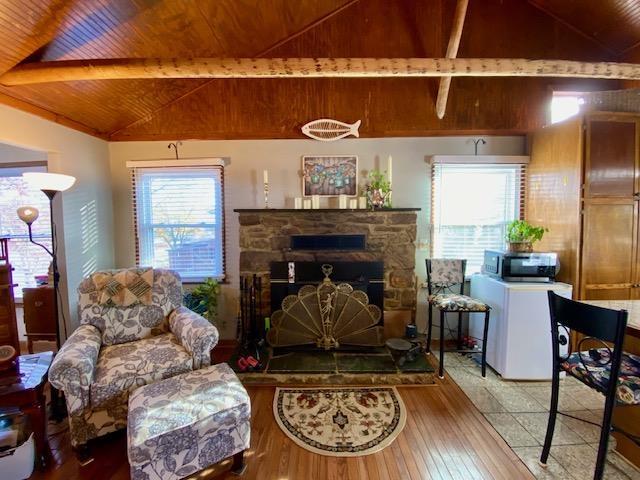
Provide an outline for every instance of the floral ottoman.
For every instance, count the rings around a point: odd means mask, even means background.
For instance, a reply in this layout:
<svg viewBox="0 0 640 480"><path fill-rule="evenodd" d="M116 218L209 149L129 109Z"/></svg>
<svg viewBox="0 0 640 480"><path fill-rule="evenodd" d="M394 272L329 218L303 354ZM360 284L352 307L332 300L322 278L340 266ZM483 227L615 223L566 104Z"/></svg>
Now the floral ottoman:
<svg viewBox="0 0 640 480"><path fill-rule="evenodd" d="M227 363L218 365L190 372L138 388L131 395L129 401L127 438L128 442L128 456L133 480L157 479L162 480L183 478L232 456L234 457L232 471L240 475L244 469L243 451L250 446L250 401L246 391Z"/></svg>

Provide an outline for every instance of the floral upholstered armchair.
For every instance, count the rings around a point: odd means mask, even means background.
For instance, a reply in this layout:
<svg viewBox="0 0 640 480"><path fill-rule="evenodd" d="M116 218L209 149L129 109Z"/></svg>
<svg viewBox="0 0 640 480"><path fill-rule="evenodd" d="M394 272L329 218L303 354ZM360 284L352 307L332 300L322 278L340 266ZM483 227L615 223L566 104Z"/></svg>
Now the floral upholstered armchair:
<svg viewBox="0 0 640 480"><path fill-rule="evenodd" d="M83 280L78 288L80 325L66 341L55 358L49 372L51 385L65 392L72 443L77 448L85 446L88 440L127 426L127 409L129 394L140 386L210 365L210 351L218 341L218 330L205 319L182 305L182 285L178 274L170 270L135 268L97 272Z"/></svg>

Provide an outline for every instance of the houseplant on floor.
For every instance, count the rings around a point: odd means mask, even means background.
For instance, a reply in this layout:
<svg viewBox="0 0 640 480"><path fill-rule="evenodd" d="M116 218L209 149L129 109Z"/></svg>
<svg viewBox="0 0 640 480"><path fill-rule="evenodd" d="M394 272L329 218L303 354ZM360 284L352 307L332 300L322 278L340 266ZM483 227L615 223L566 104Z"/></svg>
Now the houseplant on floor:
<svg viewBox="0 0 640 480"><path fill-rule="evenodd" d="M514 220L507 225L507 234L508 250L511 252L533 252L533 243L542 239L545 232L549 232L547 228L539 226L537 227L532 225L524 220Z"/></svg>
<svg viewBox="0 0 640 480"><path fill-rule="evenodd" d="M218 281L208 277L203 283L199 285L189 292L186 292L184 296L184 305L191 310L201 315L215 326L217 326L218 312L218 303L220 292L220 285Z"/></svg>

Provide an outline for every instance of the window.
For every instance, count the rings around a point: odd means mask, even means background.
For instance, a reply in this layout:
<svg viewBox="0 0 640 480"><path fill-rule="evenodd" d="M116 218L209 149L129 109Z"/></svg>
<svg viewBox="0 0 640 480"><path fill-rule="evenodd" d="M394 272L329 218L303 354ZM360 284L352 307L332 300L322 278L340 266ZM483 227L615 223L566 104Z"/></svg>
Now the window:
<svg viewBox="0 0 640 480"><path fill-rule="evenodd" d="M509 222L522 217L524 186L525 165L518 164L434 164L432 183L432 221L433 231L432 254L433 258L462 258L467 260L466 274L479 272L482 264L485 249L502 249L506 247L506 226Z"/></svg>
<svg viewBox="0 0 640 480"><path fill-rule="evenodd" d="M48 198L41 191L30 186L22 179L22 173L29 171L46 171L46 166L36 167L0 167L0 237L9 237L9 258L13 268L13 280L19 287L14 289L15 298L22 298L22 288L36 286L35 275L47 275L51 258L48 253L40 247L29 242L27 226L18 217L16 211L19 206L33 206L39 210L39 218L32 224L33 239L51 249L50 211Z"/></svg>
<svg viewBox="0 0 640 480"><path fill-rule="evenodd" d="M224 275L223 171L221 166L201 167L134 168L135 215L137 226L137 252L139 265L177 270L185 281L197 282L209 277L221 279Z"/></svg>
<svg viewBox="0 0 640 480"><path fill-rule="evenodd" d="M572 92L554 92L551 102L551 123L556 123L564 120L578 114L582 105L585 104L581 94Z"/></svg>

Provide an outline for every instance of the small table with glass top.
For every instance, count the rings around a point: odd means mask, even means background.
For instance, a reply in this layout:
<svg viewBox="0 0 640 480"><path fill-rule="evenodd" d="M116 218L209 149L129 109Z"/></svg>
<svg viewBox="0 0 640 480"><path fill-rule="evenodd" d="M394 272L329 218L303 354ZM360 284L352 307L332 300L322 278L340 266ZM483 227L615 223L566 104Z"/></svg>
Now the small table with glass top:
<svg viewBox="0 0 640 480"><path fill-rule="evenodd" d="M22 355L16 358L16 367L0 372L0 408L17 408L30 418L35 440L38 464L42 468L50 458L51 451L48 443L46 428L47 424L46 405L44 390L47 380L48 371L53 359L53 351L34 354Z"/></svg>

